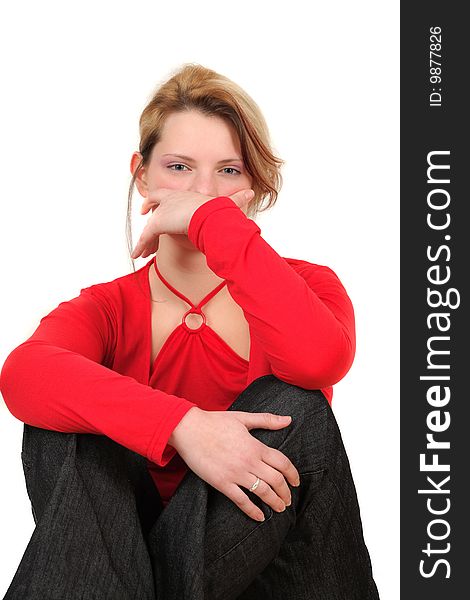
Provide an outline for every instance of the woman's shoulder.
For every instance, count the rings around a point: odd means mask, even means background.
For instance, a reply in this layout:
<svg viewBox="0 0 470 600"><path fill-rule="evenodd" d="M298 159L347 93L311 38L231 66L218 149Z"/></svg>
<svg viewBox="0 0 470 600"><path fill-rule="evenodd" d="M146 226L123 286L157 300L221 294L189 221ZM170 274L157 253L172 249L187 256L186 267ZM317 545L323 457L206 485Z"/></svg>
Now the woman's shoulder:
<svg viewBox="0 0 470 600"><path fill-rule="evenodd" d="M80 295L90 295L103 303L109 307L127 303L131 301L142 299L143 300L148 297L148 281L145 276L148 270L148 263L133 272L119 276L110 280L91 284L80 289Z"/></svg>

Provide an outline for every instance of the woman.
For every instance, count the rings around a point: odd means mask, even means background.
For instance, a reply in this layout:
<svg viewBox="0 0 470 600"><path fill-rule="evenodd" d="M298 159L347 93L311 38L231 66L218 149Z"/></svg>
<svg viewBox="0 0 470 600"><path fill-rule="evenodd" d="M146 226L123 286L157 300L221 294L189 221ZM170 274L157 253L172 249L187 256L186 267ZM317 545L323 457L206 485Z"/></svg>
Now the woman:
<svg viewBox="0 0 470 600"><path fill-rule="evenodd" d="M131 257L152 257L143 268L110 282L92 285L45 316L32 336L10 354L2 370L1 390L10 412L25 423L22 457L36 528L5 598L126 598L190 599L272 598L365 599L378 597L363 536L355 491L341 437L331 410L332 386L349 371L355 350L354 314L345 289L331 269L298 259L283 258L263 239L252 217L275 203L281 182L281 161L273 154L265 122L255 101L229 79L199 65L185 65L158 89L140 117L140 149L132 155L130 201L134 184L144 199L142 213L151 214Z"/></svg>

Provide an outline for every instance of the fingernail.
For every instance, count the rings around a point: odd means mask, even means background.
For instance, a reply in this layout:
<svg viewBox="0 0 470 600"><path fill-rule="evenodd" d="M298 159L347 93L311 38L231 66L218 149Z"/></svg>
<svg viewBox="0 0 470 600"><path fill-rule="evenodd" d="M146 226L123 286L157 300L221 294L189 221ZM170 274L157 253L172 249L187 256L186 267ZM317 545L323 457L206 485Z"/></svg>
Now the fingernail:
<svg viewBox="0 0 470 600"><path fill-rule="evenodd" d="M258 521L262 522L265 521L265 518L263 514L262 517L258 517Z"/></svg>

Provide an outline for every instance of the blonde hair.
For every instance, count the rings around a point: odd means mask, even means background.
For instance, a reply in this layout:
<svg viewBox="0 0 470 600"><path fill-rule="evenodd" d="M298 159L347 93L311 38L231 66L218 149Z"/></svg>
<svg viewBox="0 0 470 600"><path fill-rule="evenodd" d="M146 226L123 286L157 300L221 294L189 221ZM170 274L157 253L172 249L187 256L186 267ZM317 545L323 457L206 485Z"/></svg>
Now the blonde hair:
<svg viewBox="0 0 470 600"><path fill-rule="evenodd" d="M271 208L275 203L282 185L280 169L284 161L273 154L268 128L260 109L253 99L239 86L226 77L212 70L195 63L189 63L184 65L165 82L158 87L142 113L139 121L140 139L139 150L142 158L132 177L128 193L127 233L129 250L132 251L131 226L132 196L135 182L139 170L148 164L154 146L160 139L166 118L172 113L196 109L206 116L218 116L233 126L239 138L243 160L247 171L252 177L252 188L256 194L247 209L247 217L254 217L257 213Z"/></svg>

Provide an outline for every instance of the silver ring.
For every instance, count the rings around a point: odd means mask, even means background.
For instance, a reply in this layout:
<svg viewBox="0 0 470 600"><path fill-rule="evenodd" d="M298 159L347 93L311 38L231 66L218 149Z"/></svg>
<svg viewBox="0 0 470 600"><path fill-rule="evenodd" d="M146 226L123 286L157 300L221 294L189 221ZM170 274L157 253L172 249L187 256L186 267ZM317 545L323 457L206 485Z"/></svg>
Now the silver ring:
<svg viewBox="0 0 470 600"><path fill-rule="evenodd" d="M258 476L257 479L253 485L248 490L252 492L256 490L260 482L260 478Z"/></svg>

